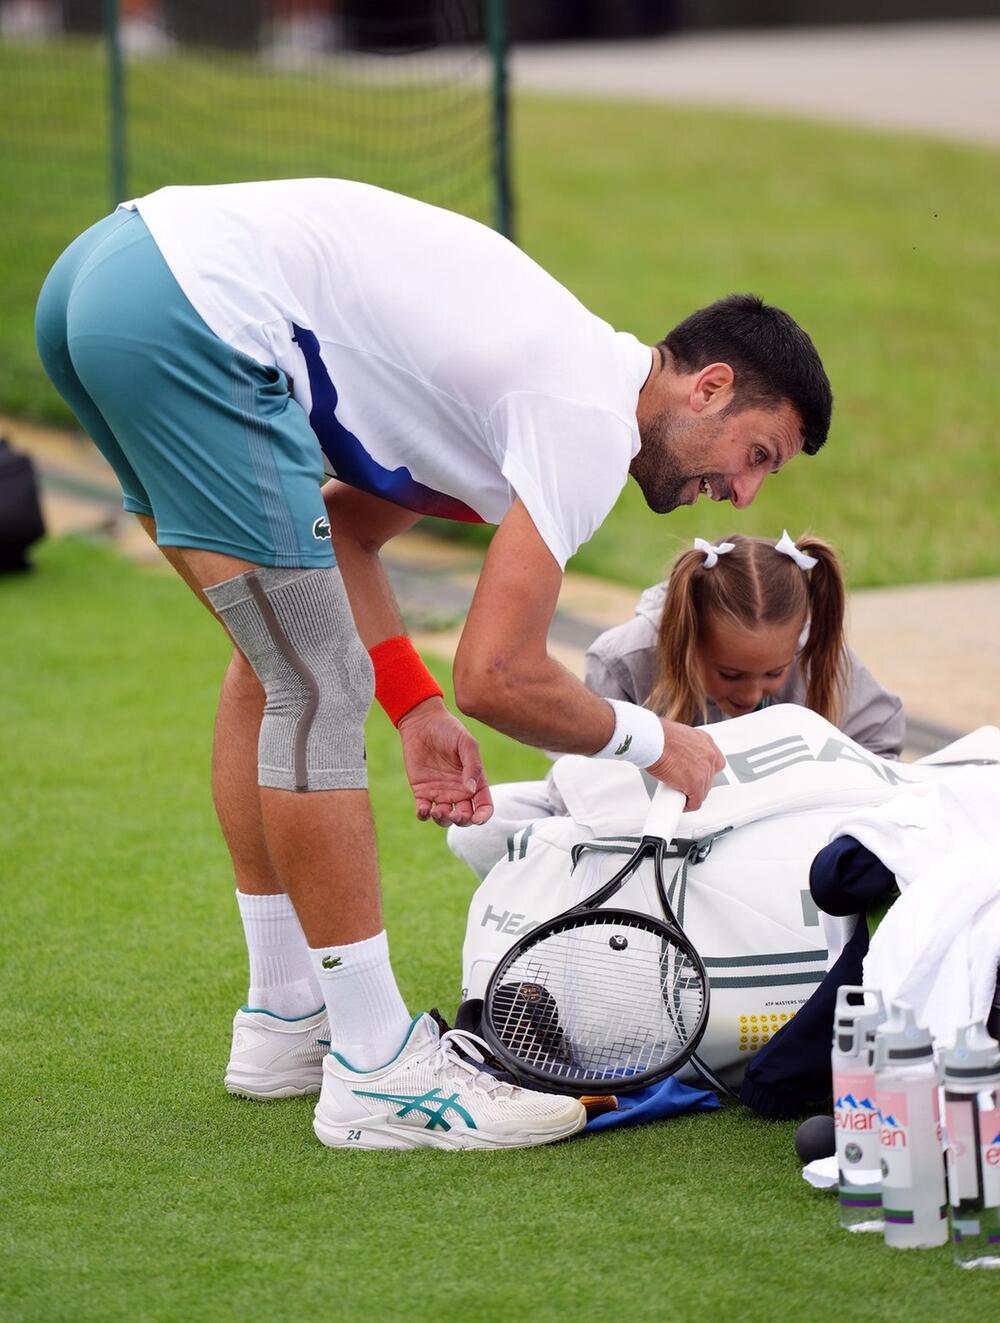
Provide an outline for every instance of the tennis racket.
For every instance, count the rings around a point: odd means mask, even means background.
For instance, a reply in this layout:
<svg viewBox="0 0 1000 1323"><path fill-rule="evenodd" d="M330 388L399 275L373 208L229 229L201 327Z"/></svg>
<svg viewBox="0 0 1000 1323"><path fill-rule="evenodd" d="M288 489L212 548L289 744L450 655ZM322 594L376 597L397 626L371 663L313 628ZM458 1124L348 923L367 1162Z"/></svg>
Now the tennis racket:
<svg viewBox="0 0 1000 1323"><path fill-rule="evenodd" d="M555 1091L576 1094L625 1093L660 1080L680 1068L694 1053L707 1025L710 986L703 962L678 925L666 897L662 863L685 803L683 794L661 785L654 796L639 845L622 868L590 897L521 937L498 963L485 992L481 1034L502 1063L520 1080ZM646 860L651 860L664 920L625 909L603 908Z"/></svg>

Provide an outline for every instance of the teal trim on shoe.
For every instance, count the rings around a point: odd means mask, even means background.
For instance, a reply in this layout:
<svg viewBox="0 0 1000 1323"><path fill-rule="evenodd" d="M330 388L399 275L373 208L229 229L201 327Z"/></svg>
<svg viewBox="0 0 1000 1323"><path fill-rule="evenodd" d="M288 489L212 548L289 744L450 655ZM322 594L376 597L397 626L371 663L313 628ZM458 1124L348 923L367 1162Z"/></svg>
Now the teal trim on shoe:
<svg viewBox="0 0 1000 1323"><path fill-rule="evenodd" d="M457 1100L459 1094L455 1093L447 1097L443 1096L439 1086L421 1095L390 1094L364 1090L354 1090L355 1096L393 1103L399 1107L397 1117L404 1117L414 1111L427 1118L428 1122L425 1128L431 1130L438 1128L448 1131L453 1127L445 1118L445 1113L449 1110L456 1112L471 1130L478 1128L473 1117Z"/></svg>
<svg viewBox="0 0 1000 1323"><path fill-rule="evenodd" d="M292 1017L282 1016L263 1008L255 1008L243 1005L239 1008L241 1012L251 1014L263 1014L280 1021L292 1023L312 1018L325 1009L325 1005L322 1005L314 1011L300 1016Z"/></svg>
<svg viewBox="0 0 1000 1323"><path fill-rule="evenodd" d="M374 1067L369 1070L360 1070L352 1065L349 1061L338 1052L331 1050L329 1054L354 1074L365 1075L371 1074L375 1070L384 1069L398 1059L403 1052L418 1022L424 1018L425 1013L418 1013L413 1019L400 1047L396 1053L386 1062L381 1066Z"/></svg>

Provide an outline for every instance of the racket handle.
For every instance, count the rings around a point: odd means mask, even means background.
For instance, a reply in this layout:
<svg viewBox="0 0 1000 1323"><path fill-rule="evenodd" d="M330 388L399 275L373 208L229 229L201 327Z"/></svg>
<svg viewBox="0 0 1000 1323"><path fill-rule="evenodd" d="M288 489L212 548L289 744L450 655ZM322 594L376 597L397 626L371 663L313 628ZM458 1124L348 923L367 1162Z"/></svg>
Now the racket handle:
<svg viewBox="0 0 1000 1323"><path fill-rule="evenodd" d="M675 837L680 817L684 810L687 797L681 792L662 783L658 785L643 827L643 835L662 839L668 842Z"/></svg>

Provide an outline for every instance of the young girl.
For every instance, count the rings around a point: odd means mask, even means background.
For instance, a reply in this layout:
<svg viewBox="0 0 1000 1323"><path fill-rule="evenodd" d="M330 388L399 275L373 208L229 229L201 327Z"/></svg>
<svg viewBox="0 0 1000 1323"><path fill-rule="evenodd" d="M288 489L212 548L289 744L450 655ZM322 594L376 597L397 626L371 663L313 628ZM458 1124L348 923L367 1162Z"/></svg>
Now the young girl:
<svg viewBox="0 0 1000 1323"><path fill-rule="evenodd" d="M785 531L780 541L736 534L716 545L696 537L693 548L677 557L668 580L643 592L633 619L602 634L586 653L585 682L599 696L646 705L668 719L697 726L748 713L775 703L796 703L813 709L862 746L883 757L898 758L906 732L901 700L882 688L846 645L844 637L845 592L842 573L834 551L819 538L805 537L796 545ZM449 829L448 846L482 878L505 851L508 835L538 818L566 811L550 779L493 786L495 816L482 827Z"/></svg>

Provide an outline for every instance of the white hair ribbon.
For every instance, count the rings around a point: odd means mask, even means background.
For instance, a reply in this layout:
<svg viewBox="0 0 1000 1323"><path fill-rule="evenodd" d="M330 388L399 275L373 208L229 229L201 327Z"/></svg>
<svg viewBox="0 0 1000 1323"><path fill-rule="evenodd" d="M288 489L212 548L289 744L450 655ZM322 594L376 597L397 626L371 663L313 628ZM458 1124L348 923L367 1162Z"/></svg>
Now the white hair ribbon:
<svg viewBox="0 0 1000 1323"><path fill-rule="evenodd" d="M801 551L790 537L787 530L783 530L782 538L775 545L776 551L791 558L800 569L804 572L813 568L818 562L817 558L811 556Z"/></svg>
<svg viewBox="0 0 1000 1323"><path fill-rule="evenodd" d="M693 543L694 548L706 555L703 568L708 569L713 568L721 555L727 554L734 550L735 544L726 542L717 545L696 536Z"/></svg>

